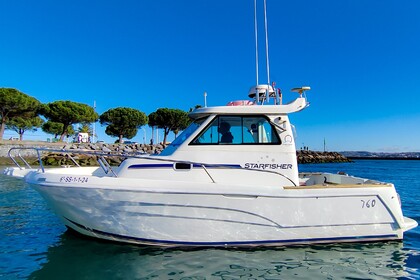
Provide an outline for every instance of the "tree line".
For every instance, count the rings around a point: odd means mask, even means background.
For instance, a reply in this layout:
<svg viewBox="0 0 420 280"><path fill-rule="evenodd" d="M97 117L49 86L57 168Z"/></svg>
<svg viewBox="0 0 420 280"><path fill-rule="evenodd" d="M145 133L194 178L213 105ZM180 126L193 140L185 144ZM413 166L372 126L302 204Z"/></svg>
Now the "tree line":
<svg viewBox="0 0 420 280"><path fill-rule="evenodd" d="M94 108L86 104L69 101L56 101L44 104L39 101L35 98L13 88L0 88L0 116L1 120L0 133L0 139L3 139L4 131L7 129L12 130L18 133L20 140L23 140L23 136L26 131L36 131L39 127L48 134L52 134L61 141L79 132L90 132L90 124L99 121L101 125L106 125L105 133L112 137L118 137L118 142L122 144L123 138L132 139L138 133L138 129L147 124L152 127L163 128L164 134L163 143L166 143L167 136L171 131L176 135L187 127L191 122L188 113L179 109L161 108L148 115L136 109L124 107L112 108L100 115L95 112ZM75 124L80 124L81 126L77 132L73 129Z"/></svg>

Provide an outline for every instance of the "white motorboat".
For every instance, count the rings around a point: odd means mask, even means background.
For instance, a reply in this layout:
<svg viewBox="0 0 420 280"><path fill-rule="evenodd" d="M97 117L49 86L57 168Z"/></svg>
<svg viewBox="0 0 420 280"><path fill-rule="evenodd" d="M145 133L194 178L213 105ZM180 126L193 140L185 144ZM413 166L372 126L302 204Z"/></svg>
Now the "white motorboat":
<svg viewBox="0 0 420 280"><path fill-rule="evenodd" d="M290 104L282 104L281 96L269 81L268 48L266 43L268 84L259 86L257 62L257 86L251 88L248 96L253 99L229 102L227 106L198 108L190 114L193 123L158 156L123 155L126 159L117 167L110 166L107 157L122 156L103 152L64 150L54 150L73 159L73 155L78 153L94 155L98 160L100 167L80 167L74 159L76 167L66 168L43 168L41 159L42 149L37 149L41 167L35 170L17 154L27 167L23 168L13 156L15 148L8 153L18 167L5 169L5 174L21 177L40 193L66 226L85 235L114 241L165 246L272 246L294 244L388 240L402 240L404 232L417 226L417 222L403 216L400 200L393 184L349 176L344 174L312 173L299 174L296 154L295 139L288 115L305 109L308 105L305 92L309 87L292 89L300 95ZM267 25L265 21L267 43Z"/></svg>
<svg viewBox="0 0 420 280"><path fill-rule="evenodd" d="M41 194L67 227L88 236L123 242L167 246L272 246L294 244L388 240L402 240L404 232L417 226L416 221L403 216L400 200L393 184L349 176L345 174L313 173L299 174L293 131L287 114L302 110L309 105L304 92L308 87L298 88L299 96L289 104L261 105L275 89L270 86L260 86L250 89L254 102L233 102L228 106L196 108L190 115L195 121L158 156L147 156L125 155L126 159L117 167L109 166L106 157L115 156L104 152L65 150L55 150L70 156L78 152L97 156L100 167L45 168L41 165L38 169L17 167L5 170L6 174L20 176ZM226 129L230 130L228 138L224 134ZM38 149L39 155L44 150Z"/></svg>

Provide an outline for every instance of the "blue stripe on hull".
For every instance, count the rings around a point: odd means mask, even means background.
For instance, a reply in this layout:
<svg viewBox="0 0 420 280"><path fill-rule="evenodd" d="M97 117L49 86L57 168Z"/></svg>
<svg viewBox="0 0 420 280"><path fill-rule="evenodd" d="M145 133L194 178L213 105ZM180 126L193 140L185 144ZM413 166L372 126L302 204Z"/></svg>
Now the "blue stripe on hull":
<svg viewBox="0 0 420 280"><path fill-rule="evenodd" d="M128 167L128 169L144 169L163 168L173 168L174 164L133 164ZM236 168L240 169L243 168L239 165L233 164L202 164L207 168ZM198 164L193 164L193 167L196 168L202 167L202 165Z"/></svg>
<svg viewBox="0 0 420 280"><path fill-rule="evenodd" d="M380 240L394 240L399 239L397 234L381 235L359 236L342 237L324 238L291 239L283 240L271 240L249 241L214 242L192 242L160 240L148 239L133 237L110 233L94 229L88 228L67 218L64 218L76 226L86 231L92 232L92 233L117 240L123 242L143 244L147 245L170 246L200 246L207 247L248 246L262 246L277 245L298 244L321 243L351 242L360 242Z"/></svg>

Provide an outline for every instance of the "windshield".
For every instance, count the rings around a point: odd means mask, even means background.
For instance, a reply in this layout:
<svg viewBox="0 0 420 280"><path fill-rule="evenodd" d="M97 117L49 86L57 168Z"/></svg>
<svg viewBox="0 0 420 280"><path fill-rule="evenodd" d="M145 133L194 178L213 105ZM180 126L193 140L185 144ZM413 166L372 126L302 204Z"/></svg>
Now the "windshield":
<svg viewBox="0 0 420 280"><path fill-rule="evenodd" d="M191 144L194 145L264 145L280 145L281 142L275 128L266 117L257 115L253 116L226 116L222 115L216 117L196 138Z"/></svg>
<svg viewBox="0 0 420 280"><path fill-rule="evenodd" d="M171 154L183 143L195 132L206 119L207 118L202 118L193 121L180 135L176 137L174 141L159 154L161 155L169 155Z"/></svg>

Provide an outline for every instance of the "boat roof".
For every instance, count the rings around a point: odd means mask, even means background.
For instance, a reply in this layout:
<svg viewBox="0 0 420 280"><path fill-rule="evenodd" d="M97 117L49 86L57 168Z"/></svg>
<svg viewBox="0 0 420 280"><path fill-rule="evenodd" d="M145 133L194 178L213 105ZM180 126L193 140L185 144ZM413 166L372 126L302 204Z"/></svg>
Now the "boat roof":
<svg viewBox="0 0 420 280"><path fill-rule="evenodd" d="M205 116L214 114L223 115L249 114L254 115L273 115L286 114L300 111L306 108L309 104L305 97L299 97L291 102L287 104L275 105L256 105L258 104L250 105L226 106L205 107L199 108L189 113L189 116L194 119Z"/></svg>

